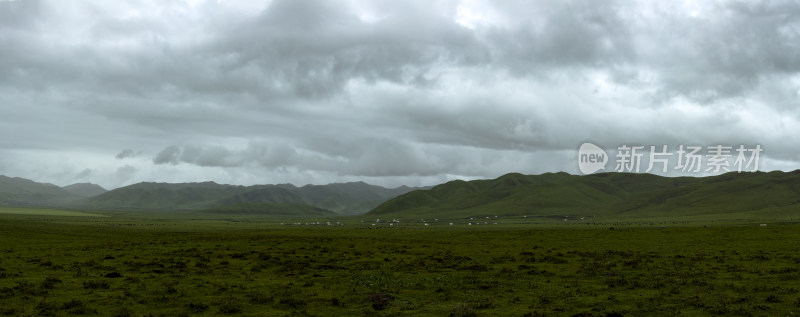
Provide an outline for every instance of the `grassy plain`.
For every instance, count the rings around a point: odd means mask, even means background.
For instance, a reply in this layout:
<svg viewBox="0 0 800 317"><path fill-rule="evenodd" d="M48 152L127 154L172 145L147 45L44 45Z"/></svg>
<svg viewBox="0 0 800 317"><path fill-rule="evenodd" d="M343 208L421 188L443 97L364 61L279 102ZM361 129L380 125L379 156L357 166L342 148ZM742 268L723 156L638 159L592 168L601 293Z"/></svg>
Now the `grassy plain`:
<svg viewBox="0 0 800 317"><path fill-rule="evenodd" d="M468 225L469 219L460 219L452 226L447 222L424 223L405 221L391 225L351 217L327 219L230 218L192 213L138 213L104 212L105 217L78 217L39 212L24 215L0 212L0 316L207 316L230 315L259 316L575 316L786 316L800 313L800 224L772 223L765 227L746 222L715 223L669 219L622 223L563 222L499 218L498 225Z"/></svg>
<svg viewBox="0 0 800 317"><path fill-rule="evenodd" d="M38 209L28 208L20 208L4 207L0 209L0 214L13 214L27 216L67 216L90 217L108 217L105 215L86 212L75 211L71 210L51 209L44 209L36 208Z"/></svg>

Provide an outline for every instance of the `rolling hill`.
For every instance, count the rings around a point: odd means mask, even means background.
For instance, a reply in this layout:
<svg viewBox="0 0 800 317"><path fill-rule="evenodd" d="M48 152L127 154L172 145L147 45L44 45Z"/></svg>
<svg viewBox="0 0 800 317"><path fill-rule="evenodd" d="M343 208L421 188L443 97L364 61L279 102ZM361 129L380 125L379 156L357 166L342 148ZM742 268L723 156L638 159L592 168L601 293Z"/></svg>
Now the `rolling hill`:
<svg viewBox="0 0 800 317"><path fill-rule="evenodd" d="M508 174L492 180L454 181L439 185L429 190L417 190L401 195L378 206L367 214L376 215L452 218L501 215L512 216L530 215L535 216L600 215L620 217L657 217L711 215L716 214L758 212L777 214L795 213L800 217L800 170L791 172L779 172L730 173L706 177L665 177L648 174L604 173L581 176L564 173L549 173L537 175Z"/></svg>
<svg viewBox="0 0 800 317"><path fill-rule="evenodd" d="M247 203L304 204L337 212L343 214L359 214L369 211L389 199L413 190L413 188L403 186L391 189L359 182L335 183L325 185L306 185L299 188L289 184L279 185L258 185L249 187L244 191L221 200L217 203L224 205Z"/></svg>
<svg viewBox="0 0 800 317"><path fill-rule="evenodd" d="M97 196L82 200L79 205L84 208L143 210L211 210L232 213L238 210L242 213L253 213L257 207L263 207L264 212L276 213L278 207L305 213L317 213L327 210L342 214L358 214L368 211L389 199L414 189L404 186L391 189L359 182L322 185L307 185L300 188L290 184L244 186L226 185L210 182L169 184L165 183L140 183L113 190ZM302 208L298 206L307 206L310 208Z"/></svg>
<svg viewBox="0 0 800 317"><path fill-rule="evenodd" d="M91 197L99 195L108 191L100 186L95 184L89 183L76 183L70 185L64 186L61 188L75 195L83 197Z"/></svg>
<svg viewBox="0 0 800 317"><path fill-rule="evenodd" d="M179 183L175 184L165 183L152 183L144 182L112 190L100 195L79 201L79 205L85 208L113 209L150 210L196 210L208 208L215 205L216 201L230 196L242 191L243 186L223 185L212 182L192 183Z"/></svg>
<svg viewBox="0 0 800 317"><path fill-rule="evenodd" d="M47 183L39 183L27 179L16 177L9 177L0 175L0 204L5 205L51 205L64 203L81 198L67 190L55 185Z"/></svg>

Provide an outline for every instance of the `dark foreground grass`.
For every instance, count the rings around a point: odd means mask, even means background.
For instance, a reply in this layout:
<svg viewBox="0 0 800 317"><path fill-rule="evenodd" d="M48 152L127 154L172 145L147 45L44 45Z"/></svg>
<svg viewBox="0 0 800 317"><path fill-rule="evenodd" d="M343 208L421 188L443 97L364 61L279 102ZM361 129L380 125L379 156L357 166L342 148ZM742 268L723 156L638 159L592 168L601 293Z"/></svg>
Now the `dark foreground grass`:
<svg viewBox="0 0 800 317"><path fill-rule="evenodd" d="M203 316L226 315L271 316L680 316L786 316L800 312L800 225L616 229L578 228L394 228L372 229L346 227L302 228L251 224L233 229L206 224L171 229L167 226L116 226L110 220L72 224L0 218L0 315L27 316Z"/></svg>

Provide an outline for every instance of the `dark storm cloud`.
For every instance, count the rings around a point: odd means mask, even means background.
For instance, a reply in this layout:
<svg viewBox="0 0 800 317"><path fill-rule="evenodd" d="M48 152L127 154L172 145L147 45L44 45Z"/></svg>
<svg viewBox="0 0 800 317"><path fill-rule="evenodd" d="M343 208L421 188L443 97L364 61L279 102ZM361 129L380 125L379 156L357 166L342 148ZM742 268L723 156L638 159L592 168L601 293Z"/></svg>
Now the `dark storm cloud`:
<svg viewBox="0 0 800 317"><path fill-rule="evenodd" d="M0 2L0 131L1 173L35 176L55 183L71 181L74 174L110 187L137 181L213 180L232 183L292 181L322 183L363 178L393 186L416 178L436 182L459 177L492 177L508 172L575 171L571 155L581 142L593 141L610 148L623 144L763 144L778 169L797 165L800 88L800 7L796 1L745 2L517 1L343 1L279 0L263 2L210 1L128 2L79 2L17 0ZM25 167L26 158L43 162L36 167ZM68 151L74 162L56 163Z"/></svg>

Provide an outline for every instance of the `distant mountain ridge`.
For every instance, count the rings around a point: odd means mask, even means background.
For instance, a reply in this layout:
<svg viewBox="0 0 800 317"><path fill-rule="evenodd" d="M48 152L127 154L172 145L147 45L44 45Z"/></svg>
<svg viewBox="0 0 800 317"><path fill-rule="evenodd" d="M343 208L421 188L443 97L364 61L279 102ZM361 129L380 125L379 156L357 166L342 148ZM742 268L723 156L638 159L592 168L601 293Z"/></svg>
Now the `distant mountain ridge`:
<svg viewBox="0 0 800 317"><path fill-rule="evenodd" d="M82 197L53 184L36 182L23 178L0 175L0 204L5 205L49 205L60 204L81 198Z"/></svg>
<svg viewBox="0 0 800 317"><path fill-rule="evenodd" d="M233 212L238 206L243 213L251 213L257 205L266 210L275 209L279 206L294 206L288 209L302 210L296 206L310 206L314 209L302 209L311 212L327 210L342 214L358 214L368 211L389 199L415 189L404 186L391 189L359 182L345 183L336 183L325 185L307 185L299 187L289 184L244 186L219 184L212 182L198 183L140 183L116 189L78 202L81 207L89 208L152 210L201 210Z"/></svg>
<svg viewBox="0 0 800 317"><path fill-rule="evenodd" d="M42 206L93 209L136 210L188 210L227 214L311 215L366 214L374 216L459 218L479 216L513 216L564 217L572 215L629 218L717 215L776 215L800 218L800 170L789 172L774 171L770 172L733 173L703 177L664 177L650 174L604 173L580 176L561 172L537 175L507 174L495 179L469 181L455 180L430 188L412 188L404 186L391 189L359 182L296 186L288 184L246 186L218 184L213 182L191 183L140 183L108 191L94 184L74 184L62 187L15 177L0 176L0 206Z"/></svg>
<svg viewBox="0 0 800 317"><path fill-rule="evenodd" d="M106 189L98 185L90 183L77 183L65 186L61 188L75 195L83 197L91 197L99 195L108 191Z"/></svg>
<svg viewBox="0 0 800 317"><path fill-rule="evenodd" d="M654 217L687 216L753 212L800 216L800 170L790 172L775 172L730 173L705 177L664 177L650 174L604 173L581 176L564 173L548 173L537 175L508 174L492 180L454 181L436 186L429 190L417 190L401 195L382 204L366 214L377 215L452 218L501 215L512 216L530 215L535 216L599 215L621 217Z"/></svg>
<svg viewBox="0 0 800 317"><path fill-rule="evenodd" d="M89 183L78 183L60 187L52 184L35 182L27 179L0 175L0 205L15 206L43 206L93 209L134 210L202 210L221 213L259 213L281 215L288 213L312 215L359 214L370 210L387 200L415 189L405 186L394 188L386 188L361 182L341 183L334 183L326 185L308 185L297 187L291 184L263 185L244 186L220 184L213 182L185 183L162 183L144 182L108 191L98 185Z"/></svg>

